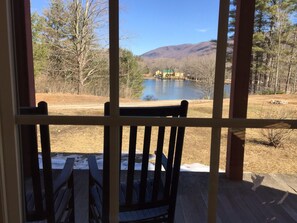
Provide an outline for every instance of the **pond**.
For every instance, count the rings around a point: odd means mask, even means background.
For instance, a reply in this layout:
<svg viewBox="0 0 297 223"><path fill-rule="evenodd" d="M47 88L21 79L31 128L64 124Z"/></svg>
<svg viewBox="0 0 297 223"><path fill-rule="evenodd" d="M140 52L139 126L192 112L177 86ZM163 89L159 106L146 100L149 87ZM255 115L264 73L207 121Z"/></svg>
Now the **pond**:
<svg viewBox="0 0 297 223"><path fill-rule="evenodd" d="M194 81L186 80L172 80L150 79L144 79L144 89L143 93L141 97L142 100L164 100L187 99L201 99L206 98L202 90ZM226 83L224 90L224 96L229 98L230 92L230 85Z"/></svg>

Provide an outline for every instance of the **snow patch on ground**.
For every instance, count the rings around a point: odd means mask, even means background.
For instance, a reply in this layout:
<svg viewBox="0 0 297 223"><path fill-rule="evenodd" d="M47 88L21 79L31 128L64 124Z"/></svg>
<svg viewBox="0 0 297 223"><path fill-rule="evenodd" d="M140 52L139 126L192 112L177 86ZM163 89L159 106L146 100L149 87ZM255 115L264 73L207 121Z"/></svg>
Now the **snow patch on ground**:
<svg viewBox="0 0 297 223"><path fill-rule="evenodd" d="M52 168L55 169L61 169L63 168L67 158L75 158L74 170L75 169L80 169L85 170L89 168L88 166L87 155L83 155L75 154L67 155L61 154L57 154L52 157ZM208 172L210 171L209 166L198 163L193 163L191 164L185 164L181 166L181 171L190 172ZM128 168L128 157L127 153L122 155L121 165L121 169L123 170L127 170ZM135 170L141 170L141 159L142 155L140 154L136 154L136 157ZM97 164L99 169L103 169L103 155L96 155ZM148 168L150 170L154 170L154 165L153 160L154 162L155 157L154 155L150 155L149 161L150 160ZM39 155L39 165L42 169L42 158L40 154ZM219 172L224 172L221 170L219 170Z"/></svg>

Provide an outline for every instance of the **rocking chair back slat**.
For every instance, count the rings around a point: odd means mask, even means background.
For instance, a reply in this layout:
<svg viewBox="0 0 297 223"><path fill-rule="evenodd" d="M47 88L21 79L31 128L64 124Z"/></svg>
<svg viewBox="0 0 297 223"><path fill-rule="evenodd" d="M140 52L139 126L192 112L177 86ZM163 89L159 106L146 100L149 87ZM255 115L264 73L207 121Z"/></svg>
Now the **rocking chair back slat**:
<svg viewBox="0 0 297 223"><path fill-rule="evenodd" d="M102 203L105 205L102 205L102 222L109 222L108 217L109 209L110 203L109 205L110 183L110 169L109 165L110 153L110 145L109 141L110 135L110 130L109 126L104 126L104 149L103 147L104 152L104 156L103 169L104 169L102 186L104 189L104 191L102 195ZM104 116L109 116L110 112L110 108L109 104L105 103L104 108Z"/></svg>
<svg viewBox="0 0 297 223"><path fill-rule="evenodd" d="M174 162L173 172L172 179L172 186L170 192L172 194L169 207L168 221L171 222L173 222L174 218L175 206L177 196L178 184L180 168L181 163L182 149L176 149L175 153ZM176 148L183 148L183 147L185 128L179 128L178 130L176 142ZM182 117L186 116L187 112L187 110L183 110L181 114Z"/></svg>
<svg viewBox="0 0 297 223"><path fill-rule="evenodd" d="M156 155L155 168L154 175L154 179L152 195L152 200L153 202L157 201L158 195L158 193L160 189L161 174L162 162L163 147L164 143L165 127L159 127L158 132L157 146Z"/></svg>
<svg viewBox="0 0 297 223"><path fill-rule="evenodd" d="M140 203L144 203L145 201L145 197L147 185L148 169L149 153L150 147L151 133L152 129L150 126L146 126L145 129L144 135L143 152L142 159L141 176L139 200Z"/></svg>
<svg viewBox="0 0 297 223"><path fill-rule="evenodd" d="M44 177L45 189L45 193L50 195L52 196L46 196L46 202L47 210L51 219L53 223L55 219L53 216L55 216L54 203L53 183L52 172L51 158L50 137L49 129L48 125L40 125L41 143L42 153L42 157L43 167L45 171L43 171ZM48 114L47 105L46 103L40 103L39 106L41 114Z"/></svg>
<svg viewBox="0 0 297 223"><path fill-rule="evenodd" d="M31 168L30 167L32 183L33 194L33 198L35 206L36 212L41 213L42 213L44 209L42 199L41 183L39 167L38 154L37 131L36 127L35 125L32 125L28 126L21 126L21 131L22 133L29 132L33 134L30 134L30 154L31 162L30 160ZM27 107L26 108L22 108L20 112L21 112L22 115L35 114L40 114L39 108L35 107L31 108ZM28 213L30 208L25 212ZM27 196L24 198L27 199Z"/></svg>
<svg viewBox="0 0 297 223"><path fill-rule="evenodd" d="M133 190L134 180L135 159L136 147L137 131L137 127L135 126L131 126L130 129L129 149L128 164L127 182L126 195L126 203L127 205L131 205L132 203Z"/></svg>
<svg viewBox="0 0 297 223"><path fill-rule="evenodd" d="M167 158L166 172L165 185L165 189L164 198L168 198L169 196L172 177L172 172L174 153L175 152L174 150L176 139L176 135L177 129L176 127L172 127L170 133L170 137L168 153Z"/></svg>

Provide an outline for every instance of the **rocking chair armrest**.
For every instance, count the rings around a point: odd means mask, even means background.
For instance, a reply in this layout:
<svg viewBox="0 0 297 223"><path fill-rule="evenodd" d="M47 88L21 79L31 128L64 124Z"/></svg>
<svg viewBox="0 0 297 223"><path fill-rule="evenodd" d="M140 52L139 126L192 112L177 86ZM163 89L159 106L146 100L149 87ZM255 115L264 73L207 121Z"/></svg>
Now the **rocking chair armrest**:
<svg viewBox="0 0 297 223"><path fill-rule="evenodd" d="M68 158L67 157L66 162L62 171L54 182L54 193L55 193L65 184L70 180L74 181L73 180L73 179L74 178L70 179L73 174L73 168L75 159L73 158ZM73 182L72 183L73 185Z"/></svg>
<svg viewBox="0 0 297 223"><path fill-rule="evenodd" d="M164 154L163 152L162 154L161 163L164 169L166 170L167 168L167 163L168 159L167 158ZM155 155L157 152L158 151L155 151Z"/></svg>
<svg viewBox="0 0 297 223"><path fill-rule="evenodd" d="M90 155L88 158L89 172L89 180L94 182L95 183L99 186L102 187L102 174L99 170L97 164L96 159L94 155Z"/></svg>

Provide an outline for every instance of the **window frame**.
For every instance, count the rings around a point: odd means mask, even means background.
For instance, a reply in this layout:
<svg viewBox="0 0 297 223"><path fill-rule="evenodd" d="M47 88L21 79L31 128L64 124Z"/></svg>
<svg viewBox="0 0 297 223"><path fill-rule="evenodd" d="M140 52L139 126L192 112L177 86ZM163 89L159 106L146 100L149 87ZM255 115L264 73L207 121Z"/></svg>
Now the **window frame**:
<svg viewBox="0 0 297 223"><path fill-rule="evenodd" d="M17 125L15 121L17 99L16 101L16 90L14 77L15 75L15 66L12 24L12 15L11 11L12 5L11 1L7 0L1 1L0 14L0 65L1 69L0 82L0 197L1 201L0 222L23 222L22 203L21 170L20 155L18 143L18 136Z"/></svg>
<svg viewBox="0 0 297 223"><path fill-rule="evenodd" d="M112 176L110 179L110 222L118 222L118 201L119 159L118 155L119 147L119 127L122 125L143 125L147 124L158 125L193 127L208 127L212 128L211 141L210 176L209 180L208 205L208 222L215 222L216 205L218 184L218 170L220 150L221 128L297 128L297 120L249 119L230 119L222 118L223 91L224 83L224 73L227 38L229 0L220 0L220 8L216 70L215 81L215 88L213 104L213 114L212 118L159 118L123 117L119 116L119 4L119 0L109 0L110 34L110 90L110 99L111 113L110 117L86 116L24 116L16 114L16 88L14 80L15 70L13 54L13 43L11 25L12 16L10 12L11 5L9 0L4 0L0 8L0 28L5 27L7 35L5 40L0 39L0 44L8 46L0 51L1 59L1 66L3 64L4 74L0 78L0 96L1 108L0 131L0 168L1 172L0 185L1 193L0 195L3 206L3 216L4 222L22 222L22 202L20 166L20 154L18 143L17 125L26 124L44 124L67 125L109 125L111 130L111 149L110 168Z"/></svg>

